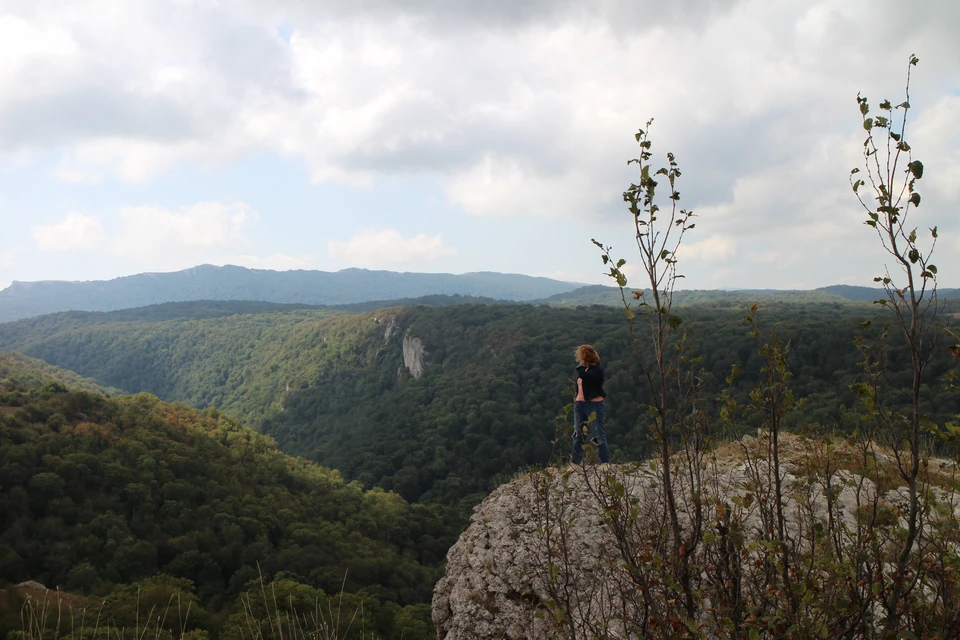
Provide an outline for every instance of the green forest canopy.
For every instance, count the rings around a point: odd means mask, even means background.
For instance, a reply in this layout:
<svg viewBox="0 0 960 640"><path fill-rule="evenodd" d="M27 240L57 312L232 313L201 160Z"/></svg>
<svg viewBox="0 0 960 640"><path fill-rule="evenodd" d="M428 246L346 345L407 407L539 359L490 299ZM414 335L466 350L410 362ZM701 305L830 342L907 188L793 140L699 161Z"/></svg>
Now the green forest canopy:
<svg viewBox="0 0 960 640"><path fill-rule="evenodd" d="M112 398L60 383L58 375L7 353L0 358L0 582L15 583L30 579L65 590L102 595L163 573L198 600L194 624L216 634L226 614L238 610L237 597L255 586L259 576L297 583L333 596L342 589L365 599L374 624L390 635L401 617L422 630L429 627L428 607L433 583L439 576L444 555L455 538L459 519L444 519L440 508L408 504L399 495L346 482L338 472L280 453L272 439L253 432L214 408L200 412L182 404L167 404L146 393Z"/></svg>
<svg viewBox="0 0 960 640"><path fill-rule="evenodd" d="M587 342L597 345L607 370L608 424L615 459L642 459L650 450L640 427L642 392L629 370L628 345L622 310L601 306L559 308L525 305L466 305L385 309L357 314L334 313L327 309L266 310L229 315L189 317L190 303L182 303L181 317L145 310L107 314L58 314L0 325L0 348L15 349L130 392L148 391L166 400L223 409L259 431L273 436L286 453L301 455L341 471L347 479L398 492L408 500L460 506L464 514L500 480L529 465L541 465L566 454L564 406L568 405L574 346ZM794 425L838 432L846 428L844 412L856 405L849 385L857 378L859 354L852 343L860 322L881 312L875 306L845 302L803 303L771 302L761 307L760 321L791 343L790 359L795 393L806 400L806 407L794 417ZM683 308L684 322L694 330L695 347L705 369L707 398L718 396L734 363L746 371L731 391L743 399L759 372L756 344L742 321L744 311L724 299ZM404 336L420 339L426 352L424 377L413 379L404 363ZM943 416L959 410L955 394L933 393L930 404ZM929 385L934 389L953 361L941 357L929 371Z"/></svg>

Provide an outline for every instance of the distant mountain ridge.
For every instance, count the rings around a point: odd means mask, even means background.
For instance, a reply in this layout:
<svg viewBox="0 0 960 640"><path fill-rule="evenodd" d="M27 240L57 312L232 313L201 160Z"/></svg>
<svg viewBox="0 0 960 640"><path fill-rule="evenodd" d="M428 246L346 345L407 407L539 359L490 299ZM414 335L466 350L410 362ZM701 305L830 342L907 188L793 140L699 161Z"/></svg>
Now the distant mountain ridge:
<svg viewBox="0 0 960 640"><path fill-rule="evenodd" d="M847 285L832 285L816 290L835 294L849 300L863 302L872 302L886 297L882 289L878 287L871 287ZM953 299L960 298L960 289L954 288L939 288L937 291L938 296L943 299Z"/></svg>
<svg viewBox="0 0 960 640"><path fill-rule="evenodd" d="M281 271L254 269L230 265L222 266L202 265L181 271L166 273L145 273L101 281L61 281L15 282L0 292L0 323L54 313L73 311L108 312L174 303L205 301L211 304L210 311L217 314L214 303L243 301L258 304L338 307L341 312L355 312L388 306L429 305L517 302L559 306L600 305L619 306L621 301L619 288L601 285L585 285L526 275L483 272L459 274L377 271L354 268L333 272L303 270ZM676 292L674 302L682 306L705 304L716 306L737 306L748 302L825 303L872 302L884 296L880 288L845 285L834 285L813 290L682 290ZM942 289L937 292L942 299L960 299L960 289Z"/></svg>
<svg viewBox="0 0 960 640"><path fill-rule="evenodd" d="M740 306L755 302L809 304L863 302L871 302L886 297L882 288L848 285L833 285L810 290L745 289L679 290L674 293L674 304L681 306L705 305L716 306ZM533 302L555 306L572 306L597 304L608 306L618 306L622 304L620 291L617 287L601 285L588 285L567 291ZM960 299L960 288L940 288L937 292L941 299ZM633 305L631 290L628 286L627 297Z"/></svg>
<svg viewBox="0 0 960 640"><path fill-rule="evenodd" d="M332 272L300 270L284 271L253 269L230 265L222 266L203 265L172 273L145 273L103 281L69 282L63 281L15 282L0 292L0 322L63 311L109 311L172 302L203 300L240 300L291 304L332 305L356 304L380 300L410 299L433 295L457 295L509 301L530 301L544 298L575 289L580 285L542 277L486 272L459 274L376 271L355 268Z"/></svg>

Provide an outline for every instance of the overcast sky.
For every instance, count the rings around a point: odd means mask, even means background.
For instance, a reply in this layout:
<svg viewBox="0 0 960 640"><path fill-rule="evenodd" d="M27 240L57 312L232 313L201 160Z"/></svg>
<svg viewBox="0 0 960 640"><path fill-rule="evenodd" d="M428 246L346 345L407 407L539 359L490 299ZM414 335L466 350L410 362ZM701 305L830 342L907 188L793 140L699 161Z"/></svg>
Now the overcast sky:
<svg viewBox="0 0 960 640"><path fill-rule="evenodd" d="M328 0L0 0L0 289L12 281L105 279L147 271L171 271L206 263L277 269L339 270L346 267L456 273L482 270L543 275L576 282L607 282L591 238L602 240L632 264L631 219L620 196L636 174L625 162L638 154L633 135L651 117L655 160L673 150L681 166L681 204L700 216L679 261L685 288L813 288L837 283L870 284L887 260L848 185L849 170L858 164L864 135L855 96L902 101L908 55L916 53L907 139L926 168L914 225L941 229L936 261L943 286L960 286L960 1L780 0L647 2L636 0Z"/></svg>

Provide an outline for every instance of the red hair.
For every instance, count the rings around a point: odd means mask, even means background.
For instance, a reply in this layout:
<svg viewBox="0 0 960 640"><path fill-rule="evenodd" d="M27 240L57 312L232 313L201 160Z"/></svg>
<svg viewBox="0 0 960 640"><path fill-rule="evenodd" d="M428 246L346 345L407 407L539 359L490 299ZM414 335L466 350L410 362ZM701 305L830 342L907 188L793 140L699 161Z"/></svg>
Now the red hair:
<svg viewBox="0 0 960 640"><path fill-rule="evenodd" d="M600 363L600 358L598 353L592 345L581 345L576 349L575 354L576 360L582 364L588 366L596 365Z"/></svg>

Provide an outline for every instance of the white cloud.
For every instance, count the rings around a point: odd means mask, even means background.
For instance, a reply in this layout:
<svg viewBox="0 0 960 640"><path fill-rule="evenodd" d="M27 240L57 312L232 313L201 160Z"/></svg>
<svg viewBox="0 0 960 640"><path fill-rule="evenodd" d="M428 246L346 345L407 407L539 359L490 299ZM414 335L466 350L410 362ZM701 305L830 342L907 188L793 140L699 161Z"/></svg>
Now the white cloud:
<svg viewBox="0 0 960 640"><path fill-rule="evenodd" d="M539 175L532 173L515 158L498 158L488 155L474 166L451 177L447 191L450 201L463 207L466 211L477 214L504 217L519 215L548 216L576 216L591 211L610 203L613 190L604 188L593 176L577 173L566 175Z"/></svg>
<svg viewBox="0 0 960 640"><path fill-rule="evenodd" d="M65 183L84 184L98 184L103 178L102 174L88 168L78 168L70 165L66 158L61 158L60 163L52 170L52 174L57 178Z"/></svg>
<svg viewBox="0 0 960 640"><path fill-rule="evenodd" d="M210 251L234 246L244 241L244 231L249 222L259 217L259 213L244 203L201 202L177 211L171 211L161 206L151 205L124 208L120 212L120 230L111 240L114 252L119 255L145 260L169 256L200 259Z"/></svg>
<svg viewBox="0 0 960 640"><path fill-rule="evenodd" d="M792 4L751 0L678 6L606 0L590 5L570 0L501 3L296 1L178 2L173 10L158 2L8 0L0 17L0 153L51 152L60 159L53 174L66 182L146 182L167 171L225 166L249 154L276 153L304 160L312 180L366 188L386 179L428 178L461 210L480 216L545 216L608 221L623 208L618 196L635 174L623 162L637 153L630 135L651 116L657 117L653 138L657 158L673 149L683 169L682 203L701 215L688 252L690 282L714 280L729 250L717 237L724 237L746 256L789 251L802 257L789 264L815 281L867 269L856 262L871 254L845 176L858 159L859 138L855 94L861 90L874 102L898 95L907 54L915 50L922 60L914 75L915 137L911 142L928 170L920 186L925 205L945 237L960 230L953 214L960 205L960 142L951 125L960 115L957 94L960 5L953 0L925 0L923 11L896 0L818 0ZM724 266L725 284L753 284L767 273L748 261ZM179 255L201 248L180 238L187 229L168 212L164 223L178 230L155 240ZM129 253L159 253L133 229ZM359 251L343 240L329 249ZM277 35L279 24L292 31L288 38Z"/></svg>
<svg viewBox="0 0 960 640"><path fill-rule="evenodd" d="M714 235L702 240L681 245L678 251L678 258L699 264L709 265L730 260L736 254L736 241L728 235Z"/></svg>
<svg viewBox="0 0 960 640"><path fill-rule="evenodd" d="M5 55L0 58L0 82L10 84L21 78L29 65L38 61L56 61L60 63L66 62L77 57L79 53L79 47L67 29L59 25L37 26L14 14L0 15L0 41L4 42Z"/></svg>
<svg viewBox="0 0 960 640"><path fill-rule="evenodd" d="M71 211L57 224L35 226L32 230L39 251L88 251L89 262L123 262L138 271L172 271L191 267L202 263L220 265L232 264L258 269L286 270L316 268L316 257L308 254L292 255L278 252L257 254L249 238L251 227L259 218L259 213L244 202L223 202L207 201L173 210L159 205L126 206L113 216L103 216L103 220ZM0 280L4 280L6 271L19 264L23 251L18 249L0 250Z"/></svg>
<svg viewBox="0 0 960 640"><path fill-rule="evenodd" d="M23 249L19 247L7 247L0 249L0 270L5 270L13 267L16 263L18 256L23 253Z"/></svg>
<svg viewBox="0 0 960 640"><path fill-rule="evenodd" d="M919 154L916 159L921 160L925 166L924 178L916 184L918 191L924 192L931 186L934 193L944 200L956 203L960 198L960 132L957 131L956 124L960 119L960 96L954 95L943 98L922 113L908 133L912 134L911 143Z"/></svg>
<svg viewBox="0 0 960 640"><path fill-rule="evenodd" d="M431 236L422 233L409 237L402 236L399 231L391 229L376 230L368 229L360 232L347 241L328 240L328 250L331 257L344 261L354 266L371 267L392 266L413 263L422 263L457 254L456 248L443 244L442 234Z"/></svg>
<svg viewBox="0 0 960 640"><path fill-rule="evenodd" d="M64 219L60 222L48 225L40 225L32 227L32 234L40 251L73 251L93 249L100 245L104 238L103 226L98 218L72 211L67 213Z"/></svg>
<svg viewBox="0 0 960 640"><path fill-rule="evenodd" d="M759 265L763 268L772 268L782 270L800 264L804 259L803 254L797 251L773 250L760 251L748 254L745 258L751 262Z"/></svg>

